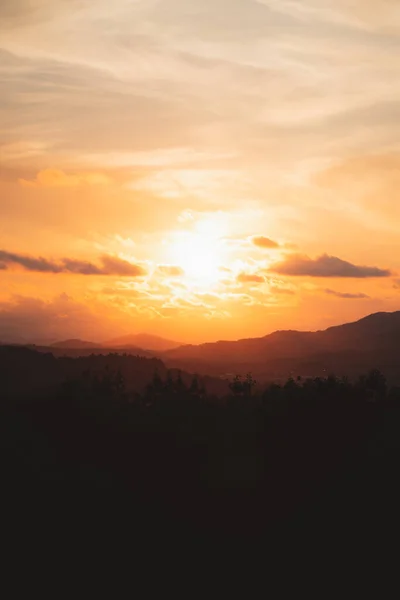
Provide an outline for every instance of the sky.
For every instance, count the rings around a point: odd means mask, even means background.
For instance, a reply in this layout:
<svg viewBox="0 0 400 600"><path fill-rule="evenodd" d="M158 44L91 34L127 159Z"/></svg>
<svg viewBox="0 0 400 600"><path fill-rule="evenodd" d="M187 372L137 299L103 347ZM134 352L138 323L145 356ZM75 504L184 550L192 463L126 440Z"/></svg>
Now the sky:
<svg viewBox="0 0 400 600"><path fill-rule="evenodd" d="M263 336L276 329L321 329L377 312L400 309L400 2L389 0L112 0L1 0L0 17L0 341L43 342L75 337L99 341L129 333L148 332L186 343Z"/></svg>

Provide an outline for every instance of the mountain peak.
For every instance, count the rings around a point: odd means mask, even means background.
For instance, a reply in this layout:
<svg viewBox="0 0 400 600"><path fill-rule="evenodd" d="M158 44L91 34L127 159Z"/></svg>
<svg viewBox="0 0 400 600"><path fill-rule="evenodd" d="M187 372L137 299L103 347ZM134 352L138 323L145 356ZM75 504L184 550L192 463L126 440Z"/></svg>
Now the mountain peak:
<svg viewBox="0 0 400 600"><path fill-rule="evenodd" d="M177 348L182 345L181 343L160 337L156 335L144 333L140 333L138 334L133 334L124 336L107 341L102 345L112 348L120 348L133 346L142 348L146 350L150 350L158 352L163 352Z"/></svg>

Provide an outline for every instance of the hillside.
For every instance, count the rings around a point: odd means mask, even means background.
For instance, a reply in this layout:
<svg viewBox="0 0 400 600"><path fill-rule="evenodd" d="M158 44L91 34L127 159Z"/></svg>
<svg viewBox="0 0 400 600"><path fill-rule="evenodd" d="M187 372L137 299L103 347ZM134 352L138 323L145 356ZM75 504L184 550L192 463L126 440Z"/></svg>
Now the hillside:
<svg viewBox="0 0 400 600"><path fill-rule="evenodd" d="M88 373L101 375L107 372L114 373L118 372L122 375L128 392L142 393L146 387L153 379L156 373L164 379L168 377L168 370L165 364L160 359L115 352L111 354L96 354L87 350L66 350L55 349L35 348L8 346L0 346L0 377L2 381L2 392L6 394L18 395L31 394L48 394L56 387L72 379L86 377ZM219 395L226 393L228 389L227 382L211 377L204 376L199 378L199 383L205 387L209 393ZM193 375L183 371L180 376L185 384L190 385L193 380ZM178 378L178 371L173 369L169 372L173 379Z"/></svg>
<svg viewBox="0 0 400 600"><path fill-rule="evenodd" d="M235 372L249 370L263 378L277 378L284 377L293 372L299 375L322 375L326 370L342 374L355 375L375 365L385 371L390 378L400 379L400 312L373 314L358 321L315 332L287 331L278 331L264 337L212 343L195 346L184 346L166 353L165 358L168 364L193 368L194 366L201 372L220 374L226 370Z"/></svg>

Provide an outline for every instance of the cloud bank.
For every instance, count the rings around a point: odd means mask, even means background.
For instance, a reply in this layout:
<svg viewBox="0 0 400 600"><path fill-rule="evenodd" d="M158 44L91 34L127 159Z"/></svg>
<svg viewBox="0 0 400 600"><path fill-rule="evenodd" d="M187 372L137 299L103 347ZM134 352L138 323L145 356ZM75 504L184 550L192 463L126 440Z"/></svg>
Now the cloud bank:
<svg viewBox="0 0 400 600"><path fill-rule="evenodd" d="M373 266L362 266L356 265L336 257L324 254L314 259L297 254L290 256L285 260L272 266L270 270L281 275L318 277L323 278L379 278L392 276L390 270L380 268Z"/></svg>
<svg viewBox="0 0 400 600"><path fill-rule="evenodd" d="M100 260L100 264L95 264L90 262L68 258L64 258L57 262L40 257L36 258L21 254L0 250L0 265L3 270L10 267L19 266L28 271L46 273L58 274L62 273L80 275L90 275L142 277L146 274L145 269L141 266L127 261L114 256L103 256Z"/></svg>

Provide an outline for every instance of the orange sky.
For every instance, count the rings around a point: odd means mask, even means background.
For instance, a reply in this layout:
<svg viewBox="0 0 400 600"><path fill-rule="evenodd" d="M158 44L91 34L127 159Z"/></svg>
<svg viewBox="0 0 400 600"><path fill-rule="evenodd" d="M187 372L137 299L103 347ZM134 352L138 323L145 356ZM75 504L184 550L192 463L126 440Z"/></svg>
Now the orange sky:
<svg viewBox="0 0 400 600"><path fill-rule="evenodd" d="M316 329L400 306L400 118L400 5L398 0L214 0L210 2L194 0L2 0L0 7L1 134L0 139L0 340L53 341L67 337L83 337L100 341L116 335L146 331L186 342L259 336L278 328Z"/></svg>

